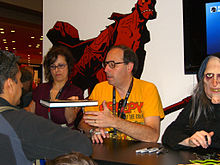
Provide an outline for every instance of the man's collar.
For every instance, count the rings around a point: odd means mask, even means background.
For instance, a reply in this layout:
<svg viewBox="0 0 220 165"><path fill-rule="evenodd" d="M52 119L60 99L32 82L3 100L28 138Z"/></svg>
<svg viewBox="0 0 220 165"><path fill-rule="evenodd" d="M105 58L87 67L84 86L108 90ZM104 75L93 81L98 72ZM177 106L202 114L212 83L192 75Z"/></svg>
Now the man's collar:
<svg viewBox="0 0 220 165"><path fill-rule="evenodd" d="M5 107L5 105L8 106L12 106L7 100L1 97L0 98L0 106L4 105Z"/></svg>

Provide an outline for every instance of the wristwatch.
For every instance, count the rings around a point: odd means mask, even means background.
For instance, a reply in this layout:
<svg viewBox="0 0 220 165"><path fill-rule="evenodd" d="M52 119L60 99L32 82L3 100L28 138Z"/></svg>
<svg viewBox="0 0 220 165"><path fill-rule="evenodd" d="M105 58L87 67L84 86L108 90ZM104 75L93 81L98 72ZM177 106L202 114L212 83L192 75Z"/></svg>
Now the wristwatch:
<svg viewBox="0 0 220 165"><path fill-rule="evenodd" d="M92 134L94 133L94 129L93 128L89 130L89 133Z"/></svg>

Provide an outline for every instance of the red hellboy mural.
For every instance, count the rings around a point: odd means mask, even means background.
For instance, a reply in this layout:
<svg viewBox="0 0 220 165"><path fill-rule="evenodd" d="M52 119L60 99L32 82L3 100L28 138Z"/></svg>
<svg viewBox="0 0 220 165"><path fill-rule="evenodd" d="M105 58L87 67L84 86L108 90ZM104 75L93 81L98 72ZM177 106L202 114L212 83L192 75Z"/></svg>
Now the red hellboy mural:
<svg viewBox="0 0 220 165"><path fill-rule="evenodd" d="M115 21L114 23L108 26L96 37L91 39L85 40L79 40L78 30L72 25L66 22L57 21L53 28L48 31L47 36L54 46L60 44L67 46L71 51L76 61L76 64L73 70L71 77L72 82L83 90L88 89L86 88L92 89L99 82L106 80L106 76L102 67L102 63L105 59L107 53L112 46L122 44L132 48L137 55L139 60L138 72L134 75L136 78L140 78L142 73L146 54L144 47L145 44L150 41L150 35L148 30L146 26L147 21L151 20L156 18L156 14L155 7L156 0L138 0L134 7L129 14L113 13L109 19Z"/></svg>

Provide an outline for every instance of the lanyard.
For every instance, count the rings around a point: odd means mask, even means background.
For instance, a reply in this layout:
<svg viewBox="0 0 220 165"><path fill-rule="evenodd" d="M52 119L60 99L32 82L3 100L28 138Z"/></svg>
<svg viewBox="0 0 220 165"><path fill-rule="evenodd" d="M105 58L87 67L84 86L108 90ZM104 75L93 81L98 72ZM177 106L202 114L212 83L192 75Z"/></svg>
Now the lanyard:
<svg viewBox="0 0 220 165"><path fill-rule="evenodd" d="M64 90L66 88L72 83L68 80L65 84L59 91L55 98L55 99L59 99L59 98ZM48 111L48 119L51 119L51 110L49 106Z"/></svg>
<svg viewBox="0 0 220 165"><path fill-rule="evenodd" d="M124 109L125 109L127 102L128 99L130 95L133 85L133 77L132 80L130 84L129 88L127 92L124 101L122 98L123 102L121 107L118 106L118 111L117 113L118 117L124 118L125 119ZM113 106L112 104L113 115L116 116L116 96L115 87L113 87L113 100L112 98ZM114 134L116 134L116 130L114 127Z"/></svg>

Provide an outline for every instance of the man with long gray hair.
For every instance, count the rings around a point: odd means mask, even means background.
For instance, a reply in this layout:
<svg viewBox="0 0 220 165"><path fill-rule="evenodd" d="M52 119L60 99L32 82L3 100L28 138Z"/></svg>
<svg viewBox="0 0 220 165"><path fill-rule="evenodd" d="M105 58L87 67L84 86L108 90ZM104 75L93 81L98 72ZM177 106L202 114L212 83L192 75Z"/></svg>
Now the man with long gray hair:
<svg viewBox="0 0 220 165"><path fill-rule="evenodd" d="M219 122L220 118L220 52L206 57L201 66L197 75L198 77L198 83L193 93L191 102L184 108L177 118L166 130L163 136L162 140L163 144L164 144L176 149L195 147L199 147L206 148L210 147L215 148L220 148L220 126Z"/></svg>

